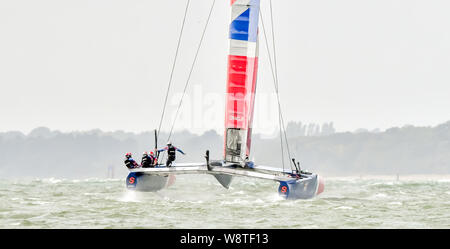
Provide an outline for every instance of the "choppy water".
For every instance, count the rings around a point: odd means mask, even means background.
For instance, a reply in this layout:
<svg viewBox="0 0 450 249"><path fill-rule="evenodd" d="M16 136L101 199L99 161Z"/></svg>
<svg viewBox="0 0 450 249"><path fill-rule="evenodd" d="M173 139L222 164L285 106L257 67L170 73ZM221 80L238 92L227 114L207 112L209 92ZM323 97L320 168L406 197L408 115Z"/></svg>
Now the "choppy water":
<svg viewBox="0 0 450 249"><path fill-rule="evenodd" d="M326 178L325 192L314 199L308 200L286 201L277 196L277 183L247 178L235 178L229 190L224 189L210 176L184 176L177 176L176 184L158 193L142 193L125 190L125 179L98 179L76 180L54 179L18 180L0 180L0 228L450 228L450 178L401 180L389 179L339 178Z"/></svg>

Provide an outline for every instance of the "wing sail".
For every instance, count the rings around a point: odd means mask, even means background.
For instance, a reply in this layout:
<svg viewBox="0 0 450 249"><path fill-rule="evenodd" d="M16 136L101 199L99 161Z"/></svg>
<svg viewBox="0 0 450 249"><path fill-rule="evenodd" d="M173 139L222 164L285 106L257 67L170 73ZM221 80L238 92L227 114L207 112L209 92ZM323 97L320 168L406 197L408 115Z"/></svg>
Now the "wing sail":
<svg viewBox="0 0 450 249"><path fill-rule="evenodd" d="M224 145L224 159L228 162L241 163L249 156L251 145L251 136L253 115L257 77L258 59L258 24L260 0L231 0L231 20L229 37L230 39L230 47L228 61L228 72L226 96L226 103Z"/></svg>

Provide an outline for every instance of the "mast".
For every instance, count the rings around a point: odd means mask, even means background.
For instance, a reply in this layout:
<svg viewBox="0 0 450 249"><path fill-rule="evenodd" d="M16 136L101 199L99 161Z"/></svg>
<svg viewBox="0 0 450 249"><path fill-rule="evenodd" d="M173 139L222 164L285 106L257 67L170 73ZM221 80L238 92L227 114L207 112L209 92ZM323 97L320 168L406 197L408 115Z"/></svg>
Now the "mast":
<svg viewBox="0 0 450 249"><path fill-rule="evenodd" d="M230 40L230 47L228 59L228 72L226 94L224 158L226 162L230 162L243 163L250 154L252 125L257 77L258 59L258 24L260 0L231 0L231 20L229 36Z"/></svg>

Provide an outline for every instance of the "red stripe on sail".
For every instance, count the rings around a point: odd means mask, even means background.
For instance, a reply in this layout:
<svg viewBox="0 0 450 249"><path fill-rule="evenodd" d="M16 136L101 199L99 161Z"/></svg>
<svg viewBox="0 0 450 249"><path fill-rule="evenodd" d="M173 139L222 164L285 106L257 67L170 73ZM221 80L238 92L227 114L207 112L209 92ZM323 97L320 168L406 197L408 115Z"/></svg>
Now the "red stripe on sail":
<svg viewBox="0 0 450 249"><path fill-rule="evenodd" d="M253 117L255 101L256 84L257 80L258 62L258 58L256 58L254 64L253 76L252 81L253 79L252 88L252 93L250 101L250 111L248 115L249 115L248 129L247 142L246 154L249 155L250 153L251 144L252 130Z"/></svg>
<svg viewBox="0 0 450 249"><path fill-rule="evenodd" d="M229 55L228 62L227 98L226 105L226 122L225 124L226 128L237 128L248 129L251 125L253 113L254 95L256 84L257 66L258 58L251 58L244 56Z"/></svg>

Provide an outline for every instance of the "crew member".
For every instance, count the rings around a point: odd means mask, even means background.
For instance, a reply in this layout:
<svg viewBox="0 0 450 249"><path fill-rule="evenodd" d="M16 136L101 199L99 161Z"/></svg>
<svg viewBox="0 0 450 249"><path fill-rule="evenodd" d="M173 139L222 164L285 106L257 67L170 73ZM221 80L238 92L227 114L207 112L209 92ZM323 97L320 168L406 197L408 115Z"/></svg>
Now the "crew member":
<svg viewBox="0 0 450 249"><path fill-rule="evenodd" d="M244 161L244 168L246 168L253 169L254 167L254 162L250 161L248 157L247 155Z"/></svg>
<svg viewBox="0 0 450 249"><path fill-rule="evenodd" d="M132 154L130 153L126 153L126 156L125 154L126 159L124 161L125 164L128 169L131 169L139 167L138 163L132 158Z"/></svg>
<svg viewBox="0 0 450 249"><path fill-rule="evenodd" d="M146 168L151 167L153 159L152 161L152 159L148 154L146 151L143 154L141 163L141 167Z"/></svg>
<svg viewBox="0 0 450 249"><path fill-rule="evenodd" d="M175 161L176 157L176 150L184 155L186 154L180 149L172 145L171 142L168 142L166 147L162 149L158 150L158 152L164 151L167 150L168 156L166 163L167 168L168 167L171 167L173 161Z"/></svg>
<svg viewBox="0 0 450 249"><path fill-rule="evenodd" d="M154 155L153 151L150 151L150 155L148 156L151 158L151 162L150 166L151 165L150 167L154 167L157 163L157 159Z"/></svg>

